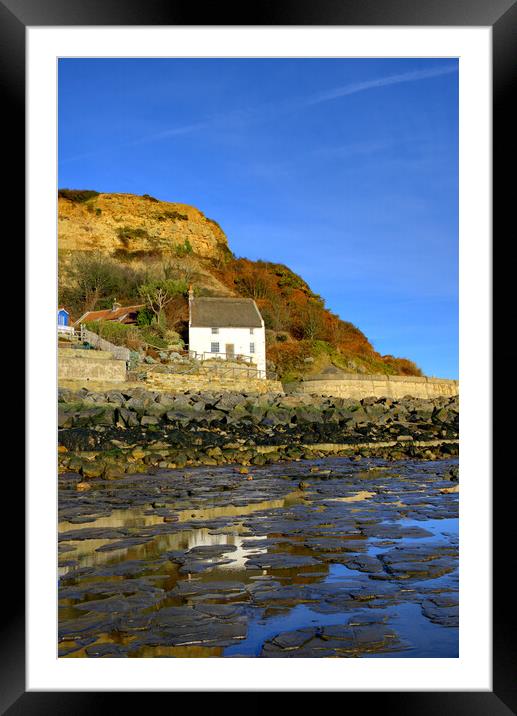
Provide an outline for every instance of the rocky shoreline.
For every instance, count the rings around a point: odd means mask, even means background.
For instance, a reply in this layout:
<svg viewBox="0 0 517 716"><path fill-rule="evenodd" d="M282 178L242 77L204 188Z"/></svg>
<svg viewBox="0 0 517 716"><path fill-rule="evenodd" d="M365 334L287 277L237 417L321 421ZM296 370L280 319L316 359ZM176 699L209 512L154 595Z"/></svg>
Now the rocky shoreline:
<svg viewBox="0 0 517 716"><path fill-rule="evenodd" d="M411 657L458 657L458 467L456 458L431 461L366 459L356 462L332 457L250 467L244 476L231 465L164 470L89 481L90 491L84 494L76 487L84 480L75 473L61 473L58 482L59 656L92 658L171 657L308 657L353 658L374 656Z"/></svg>
<svg viewBox="0 0 517 716"><path fill-rule="evenodd" d="M361 400L300 394L186 393L171 395L142 388L131 388L97 393L84 388L78 391L60 388L58 398L58 462L60 472L77 472L88 481L96 478L113 479L127 474L200 465L238 464L245 473L248 465L262 465L287 460L316 459L330 455L347 456L355 460L365 457L378 457L391 460L410 459L436 459L458 455L459 419L459 398L416 399L365 398Z"/></svg>

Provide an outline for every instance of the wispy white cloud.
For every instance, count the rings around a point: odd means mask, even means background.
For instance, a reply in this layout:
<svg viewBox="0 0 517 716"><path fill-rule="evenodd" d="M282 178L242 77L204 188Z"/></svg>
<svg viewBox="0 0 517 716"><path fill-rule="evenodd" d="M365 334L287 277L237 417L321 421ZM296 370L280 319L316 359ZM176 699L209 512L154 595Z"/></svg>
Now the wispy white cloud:
<svg viewBox="0 0 517 716"><path fill-rule="evenodd" d="M211 121L207 120L175 127L152 134L145 135L128 143L131 146L149 142L187 134L208 128L212 125Z"/></svg>
<svg viewBox="0 0 517 716"><path fill-rule="evenodd" d="M457 65L453 65L446 65L442 67L430 68L426 70L417 70L400 74L382 77L357 83L353 83L333 88L306 98L302 103L305 106L316 105L362 92L397 84L419 81L457 72Z"/></svg>
<svg viewBox="0 0 517 716"><path fill-rule="evenodd" d="M457 64L449 64L444 66L407 72L334 87L322 92L278 102L270 102L255 106L216 114L199 121L171 127L158 132L149 133L118 146L120 147L133 146L172 138L211 129L227 128L230 124L237 128L275 119L280 116L292 113L304 108L315 106L359 93L398 84L421 81L457 72ZM67 158L61 161L73 161L90 155L85 154ZM379 147L372 147L373 151L377 151ZM343 152L347 153L346 147Z"/></svg>
<svg viewBox="0 0 517 716"><path fill-rule="evenodd" d="M94 156L98 156L101 152L98 150L94 150L96 151L92 151L70 156L64 158L60 158L59 161L62 164L89 158Z"/></svg>
<svg viewBox="0 0 517 716"><path fill-rule="evenodd" d="M352 83L332 88L323 92L275 103L269 102L249 108L218 114L196 123L171 128L158 133L147 135L135 141L138 143L163 139L223 125L230 122L243 126L266 120L273 119L279 115L291 113L303 108L317 105L362 92L397 84L420 81L457 72L457 64L452 64L439 67L412 71L395 75L386 76L357 83Z"/></svg>

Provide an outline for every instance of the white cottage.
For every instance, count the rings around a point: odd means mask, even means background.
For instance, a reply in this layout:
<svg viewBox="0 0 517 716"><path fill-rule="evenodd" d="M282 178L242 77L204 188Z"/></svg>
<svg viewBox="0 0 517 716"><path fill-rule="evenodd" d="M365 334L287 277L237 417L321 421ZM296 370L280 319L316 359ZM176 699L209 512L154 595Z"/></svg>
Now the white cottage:
<svg viewBox="0 0 517 716"><path fill-rule="evenodd" d="M189 296L189 350L205 359L214 358L233 360L241 358L256 366L260 373L260 377L266 377L265 333L264 321L253 298L194 297L191 290Z"/></svg>

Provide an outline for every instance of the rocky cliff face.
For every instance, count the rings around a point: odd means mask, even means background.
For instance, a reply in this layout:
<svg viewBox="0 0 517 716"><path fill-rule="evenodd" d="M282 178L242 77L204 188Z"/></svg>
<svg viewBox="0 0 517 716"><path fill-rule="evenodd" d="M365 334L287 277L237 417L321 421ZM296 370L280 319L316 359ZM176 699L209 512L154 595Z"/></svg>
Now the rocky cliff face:
<svg viewBox="0 0 517 716"><path fill-rule="evenodd" d="M105 194L93 192L70 192L60 190L58 202L58 234L60 251L99 251L118 256L125 254L190 252L202 258L216 258L229 252L227 238L217 223L192 206L156 200L152 197L127 194Z"/></svg>
<svg viewBox="0 0 517 716"><path fill-rule="evenodd" d="M59 300L76 319L87 310L111 306L115 296L127 306L140 301L139 286L149 280L180 279L193 287L201 295L250 297L256 300L268 330L267 356L275 371L286 381L292 381L334 365L348 373L421 375L420 369L409 360L380 355L358 328L328 310L321 297L313 293L305 281L286 266L266 261L253 261L233 256L226 236L217 222L207 217L197 208L183 204L160 201L152 196L63 189L58 191ZM187 303L184 295L169 307L167 316L170 326L184 325Z"/></svg>

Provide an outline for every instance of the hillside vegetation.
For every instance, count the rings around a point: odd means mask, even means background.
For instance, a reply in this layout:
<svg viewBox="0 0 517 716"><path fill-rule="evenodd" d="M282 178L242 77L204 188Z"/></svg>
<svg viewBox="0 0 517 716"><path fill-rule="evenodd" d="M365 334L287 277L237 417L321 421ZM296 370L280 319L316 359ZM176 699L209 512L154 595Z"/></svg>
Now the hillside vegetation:
<svg viewBox="0 0 517 716"><path fill-rule="evenodd" d="M145 304L146 308L140 313L138 330L113 329L114 341L134 347L138 334L144 332L149 343L165 344L171 332L187 342L188 311L187 294L189 283L197 295L245 296L255 299L265 320L269 368L277 371L283 380L292 380L319 372L332 365L347 372L421 375L419 368L411 360L378 354L360 329L326 309L323 298L312 292L308 284L285 265L234 257L220 225L192 206L161 201L148 195L102 194L95 191L61 189L59 193L59 303L67 307L75 320L85 311L110 307L115 298L122 304Z"/></svg>

